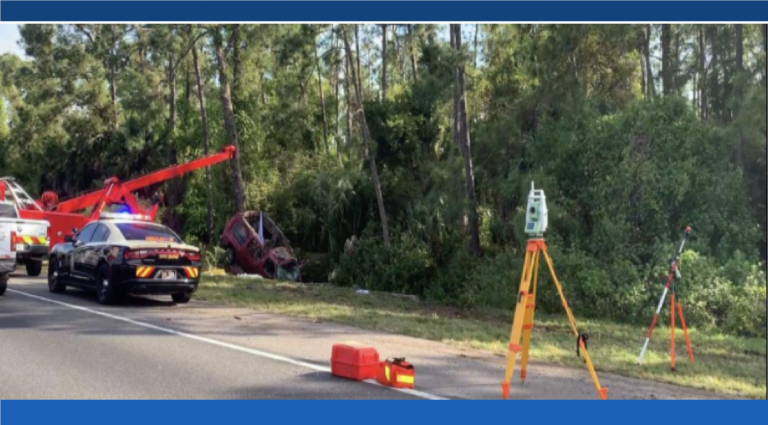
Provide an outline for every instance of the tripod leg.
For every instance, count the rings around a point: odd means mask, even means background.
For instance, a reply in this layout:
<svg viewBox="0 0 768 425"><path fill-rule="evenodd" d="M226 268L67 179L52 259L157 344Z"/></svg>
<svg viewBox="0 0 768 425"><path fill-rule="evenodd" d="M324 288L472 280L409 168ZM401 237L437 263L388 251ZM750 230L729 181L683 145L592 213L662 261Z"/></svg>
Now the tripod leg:
<svg viewBox="0 0 768 425"><path fill-rule="evenodd" d="M531 293L527 295L527 301L525 305L525 318L523 328L523 341L520 370L520 376L521 382L525 383L527 372L527 367L529 356L530 341L534 320L535 303L537 286L537 281L540 255L538 251L534 254L533 265L533 276Z"/></svg>
<svg viewBox="0 0 768 425"><path fill-rule="evenodd" d="M502 395L504 399L508 398L510 382L514 371L517 359L517 355L522 349L520 345L520 337L521 337L528 291L530 285L531 273L533 270L533 257L536 251L527 250L518 294L518 298L515 310L513 323L510 335L510 342L508 347L507 360L507 364L505 374L505 378L502 384Z"/></svg>
<svg viewBox="0 0 768 425"><path fill-rule="evenodd" d="M674 371L675 369L675 296L674 291L671 296L670 304L671 308L671 344L670 348L671 362L671 370Z"/></svg>
<svg viewBox="0 0 768 425"><path fill-rule="evenodd" d="M542 250L553 281L560 297L574 335L578 338L578 342L581 352L583 352L585 361L590 375L593 381L596 390L600 399L605 400L607 399L607 392L609 390L605 387L601 387L595 370L588 353L586 345L582 336L579 332L572 312L567 302L561 285L557 278L554 267L546 249Z"/></svg>
<svg viewBox="0 0 768 425"><path fill-rule="evenodd" d="M691 345L685 320L684 319L681 304L678 300L677 305L677 310L679 314L682 328L684 332L685 339L689 358L692 363L695 361L691 346Z"/></svg>

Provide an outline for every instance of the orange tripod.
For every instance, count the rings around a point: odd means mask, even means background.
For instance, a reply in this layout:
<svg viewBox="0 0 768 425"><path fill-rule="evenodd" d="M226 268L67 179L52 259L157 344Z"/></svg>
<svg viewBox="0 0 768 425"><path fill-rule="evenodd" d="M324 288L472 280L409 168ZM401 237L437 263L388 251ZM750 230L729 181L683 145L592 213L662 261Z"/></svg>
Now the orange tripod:
<svg viewBox="0 0 768 425"><path fill-rule="evenodd" d="M600 399L606 400L607 396L607 388L601 387L587 350L587 335L579 333L576 324L575 319L567 302L561 285L556 276L551 259L548 254L546 244L543 239L529 239L527 244L525 259L514 316L510 339L505 378L502 384L502 395L504 399L508 398L511 380L515 367L518 353L521 353L520 377L521 382L525 382L529 355L530 342L534 319L535 300L540 256L543 255L559 295L573 333L577 340L577 354L583 353L586 364ZM521 336L523 341L520 346Z"/></svg>
<svg viewBox="0 0 768 425"><path fill-rule="evenodd" d="M638 359L638 364L641 364L649 343L659 315L663 306L665 298L671 286L670 308L671 322L671 345L670 349L671 363L671 370L675 371L675 319L676 313L679 314L681 325L683 330L689 358L692 363L695 362L686 324L683 315L681 303L676 301L675 280L680 277L679 268L679 259L685 245L687 239L691 232L691 228L689 225L685 230L681 244L676 255L672 261L661 299L658 304L645 340Z"/></svg>

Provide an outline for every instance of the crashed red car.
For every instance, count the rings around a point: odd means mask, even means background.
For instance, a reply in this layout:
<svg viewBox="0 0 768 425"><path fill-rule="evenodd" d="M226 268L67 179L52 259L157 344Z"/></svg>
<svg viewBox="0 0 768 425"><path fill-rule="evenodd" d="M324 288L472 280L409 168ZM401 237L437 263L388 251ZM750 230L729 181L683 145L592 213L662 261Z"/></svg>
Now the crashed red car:
<svg viewBox="0 0 768 425"><path fill-rule="evenodd" d="M300 265L293 252L286 237L274 223L261 212L255 210L237 214L229 220L221 237L220 245L227 251L227 271L236 274L243 273L258 274L266 278L282 280L296 281L300 280Z"/></svg>

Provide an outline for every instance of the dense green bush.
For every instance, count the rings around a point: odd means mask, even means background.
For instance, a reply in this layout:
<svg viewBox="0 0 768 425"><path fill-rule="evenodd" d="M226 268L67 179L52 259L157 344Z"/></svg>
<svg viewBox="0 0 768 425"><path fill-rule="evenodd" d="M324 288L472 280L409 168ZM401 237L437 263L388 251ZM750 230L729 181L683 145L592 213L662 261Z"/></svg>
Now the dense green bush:
<svg viewBox="0 0 768 425"><path fill-rule="evenodd" d="M741 174L731 161L729 141L691 113L686 103L672 98L657 102L632 104L617 114L603 115L587 102L579 114L542 122L539 137L529 143L526 169L509 167L504 178L496 182L509 203L481 210L481 235L486 255L478 260L467 251L462 226L463 195L445 188L460 187L460 164L446 162L439 171L422 166L423 197L393 200L389 205L391 216L398 220L398 237L389 250L381 246L373 217L367 234L352 254L339 256L338 284L422 295L431 300L467 308L514 309L524 254L524 206L531 179L546 190L550 209L550 228L546 236L556 271L575 315L647 324L651 318L684 227L691 223L694 228L681 262L684 277L676 287L685 304L686 318L692 326L746 335L766 335L765 278L756 248L759 235L751 219ZM538 309L555 314L563 308L544 262L541 261ZM402 167L384 171L384 187L395 193L408 193L419 186L402 178ZM488 171L478 167L480 177ZM481 137L477 144L489 143Z"/></svg>
<svg viewBox="0 0 768 425"><path fill-rule="evenodd" d="M349 255L343 255L339 262L334 283L338 285L390 292L422 295L435 271L435 267L426 244L406 235L393 241L389 247L385 247L379 239L368 233L355 244Z"/></svg>

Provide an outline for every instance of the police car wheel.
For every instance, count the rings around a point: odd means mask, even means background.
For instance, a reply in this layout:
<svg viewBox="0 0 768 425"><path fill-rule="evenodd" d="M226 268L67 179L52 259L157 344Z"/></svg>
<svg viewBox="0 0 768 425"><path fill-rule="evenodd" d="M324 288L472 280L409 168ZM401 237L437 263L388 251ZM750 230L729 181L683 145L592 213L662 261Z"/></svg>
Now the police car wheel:
<svg viewBox="0 0 768 425"><path fill-rule="evenodd" d="M104 264L98 269L96 285L97 297L99 304L106 305L114 304L118 299L116 292L110 283L110 273L107 265Z"/></svg>
<svg viewBox="0 0 768 425"><path fill-rule="evenodd" d="M177 294L172 294L172 298L175 303L180 304L184 304L188 303L191 299L192 294L184 293L175 293Z"/></svg>
<svg viewBox="0 0 768 425"><path fill-rule="evenodd" d="M2 296L5 294L7 287L8 279L10 279L6 276L2 276L1 278L0 276L0 296Z"/></svg>
<svg viewBox="0 0 768 425"><path fill-rule="evenodd" d="M58 261L56 258L52 258L49 262L48 273L48 288L51 293L63 293L66 289L66 285L61 282L61 279L58 273Z"/></svg>

